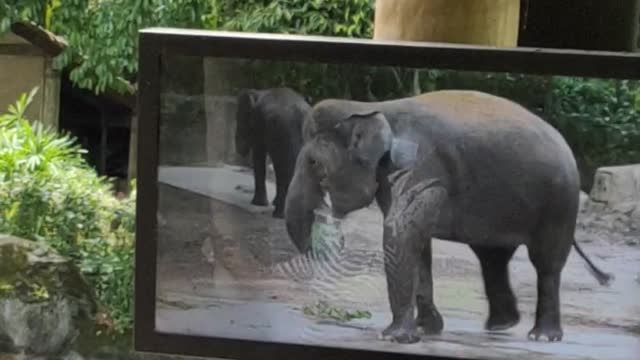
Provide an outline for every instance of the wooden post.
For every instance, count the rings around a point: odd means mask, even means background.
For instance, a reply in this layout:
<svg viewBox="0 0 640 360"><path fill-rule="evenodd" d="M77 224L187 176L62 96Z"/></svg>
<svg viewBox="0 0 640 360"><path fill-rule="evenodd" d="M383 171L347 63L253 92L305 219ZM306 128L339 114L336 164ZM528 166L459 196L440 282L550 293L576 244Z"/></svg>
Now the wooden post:
<svg viewBox="0 0 640 360"><path fill-rule="evenodd" d="M43 123L44 124L51 127L57 131L59 128L59 117L60 97L61 83L60 72L53 68L53 62L52 58L45 58L44 71L43 88L41 89L43 98L42 109L40 118Z"/></svg>
<svg viewBox="0 0 640 360"><path fill-rule="evenodd" d="M129 147L128 167L127 176L127 190L131 181L137 177L137 158L138 150L137 152L138 140L138 116L134 111L131 116Z"/></svg>
<svg viewBox="0 0 640 360"><path fill-rule="evenodd" d="M389 40L403 40L470 44L509 47L517 46L520 16L520 0L376 0L374 24L374 39Z"/></svg>

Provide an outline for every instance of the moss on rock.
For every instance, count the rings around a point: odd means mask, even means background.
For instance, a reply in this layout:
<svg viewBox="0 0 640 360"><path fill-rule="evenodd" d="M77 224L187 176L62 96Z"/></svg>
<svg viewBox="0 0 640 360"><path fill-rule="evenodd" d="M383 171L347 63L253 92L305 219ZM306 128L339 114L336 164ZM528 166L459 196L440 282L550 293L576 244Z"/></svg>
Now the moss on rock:
<svg viewBox="0 0 640 360"><path fill-rule="evenodd" d="M96 308L95 294L80 272L70 260L59 255L52 249L43 244L6 235L0 235L0 297L12 297L28 303L49 301L52 297L68 297L88 305L93 313Z"/></svg>
<svg viewBox="0 0 640 360"><path fill-rule="evenodd" d="M68 350L78 335L81 324L92 318L97 309L94 292L72 261L59 255L52 249L41 243L0 234L0 352L23 352L27 354L56 354Z"/></svg>

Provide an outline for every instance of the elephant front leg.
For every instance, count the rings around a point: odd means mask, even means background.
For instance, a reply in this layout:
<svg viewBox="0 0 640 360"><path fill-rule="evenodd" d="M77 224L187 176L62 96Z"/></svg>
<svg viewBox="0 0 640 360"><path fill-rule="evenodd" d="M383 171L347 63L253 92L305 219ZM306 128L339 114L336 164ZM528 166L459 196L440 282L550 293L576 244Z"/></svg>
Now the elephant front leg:
<svg viewBox="0 0 640 360"><path fill-rule="evenodd" d="M419 341L414 313L420 256L425 244L422 239L431 237L432 228L437 220L440 208L446 196L446 190L440 186L438 180L429 180L420 182L405 191L405 187L412 173L408 172L395 178L391 193L393 201L384 222L383 241L384 249L385 271L387 282L389 300L392 314L392 322L382 333L384 338L403 343L411 343Z"/></svg>
<svg viewBox="0 0 640 360"><path fill-rule="evenodd" d="M418 314L417 317L417 325L419 330L425 334L437 334L441 332L444 326L442 317L434 304L433 295L432 260L431 240L429 237L426 241L422 250L418 264L419 281L416 298Z"/></svg>
<svg viewBox="0 0 640 360"><path fill-rule="evenodd" d="M416 270L418 258L417 246L406 232L401 236L392 236L392 230L385 225L383 238L384 254L384 265L388 291L388 297L392 314L392 322L382 333L383 338L401 343L414 343L419 341L414 315L414 296L416 285Z"/></svg>
<svg viewBox="0 0 640 360"><path fill-rule="evenodd" d="M264 146L257 146L252 149L252 153L254 169L254 196L250 204L261 206L268 206L268 203L266 187L266 151Z"/></svg>

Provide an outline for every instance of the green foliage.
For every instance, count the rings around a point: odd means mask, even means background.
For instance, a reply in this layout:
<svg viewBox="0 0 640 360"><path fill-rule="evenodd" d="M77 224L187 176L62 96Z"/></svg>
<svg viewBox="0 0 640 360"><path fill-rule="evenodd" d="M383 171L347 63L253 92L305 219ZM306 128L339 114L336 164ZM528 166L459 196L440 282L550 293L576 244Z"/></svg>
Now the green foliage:
<svg viewBox="0 0 640 360"><path fill-rule="evenodd" d="M371 37L373 29L374 0L352 0L334 1L312 0L220 0L215 2L216 13L208 18L208 25L213 28L219 28L227 30L261 32L302 34L325 35L349 37Z"/></svg>
<svg viewBox="0 0 640 360"><path fill-rule="evenodd" d="M59 66L69 65L75 55L83 59L70 73L70 79L82 87L93 89L100 93L109 87L121 92L127 91L119 77L134 79L137 73L138 30L145 27L156 26L200 27L202 14L208 10L207 1L197 0L105 0L99 1L78 0L66 3L53 12L52 24L56 24L53 30L68 39L71 51L59 58Z"/></svg>
<svg viewBox="0 0 640 360"><path fill-rule="evenodd" d="M373 315L367 310L357 310L351 311L333 306L322 300L312 305L307 305L303 307L303 314L310 317L316 318L320 320L332 320L343 323L358 319L370 319Z"/></svg>
<svg viewBox="0 0 640 360"><path fill-rule="evenodd" d="M82 157L83 151L69 135L60 135L36 121L32 123L24 118L24 113L35 92L35 88L30 95L24 95L4 114L0 116L0 233L6 233L32 240L46 242L62 254L73 259L95 288L99 300L113 320L116 330L123 330L131 325L131 303L133 295L133 258L134 210L135 189L126 200L118 200L112 194L112 188L106 178L99 177Z"/></svg>
<svg viewBox="0 0 640 360"><path fill-rule="evenodd" d="M613 165L640 162L640 81L555 77L553 81L550 109L550 121L565 135L574 151L579 154L583 161L589 166Z"/></svg>
<svg viewBox="0 0 640 360"><path fill-rule="evenodd" d="M8 29L12 22L21 19L28 19L43 25L46 20L46 14L50 1L44 0L0 0L0 33L2 33Z"/></svg>
<svg viewBox="0 0 640 360"><path fill-rule="evenodd" d="M54 60L58 69L73 64L70 74L70 79L80 87L90 89L98 93L111 89L124 94L131 90L125 80L134 80L137 73L138 29L154 26L203 27L203 15L211 13L212 0L26 0L0 0L0 33L6 31L12 22L19 20L31 21L65 38L69 44L69 48Z"/></svg>
<svg viewBox="0 0 640 360"><path fill-rule="evenodd" d="M217 0L212 7L217 10L208 17L206 23L209 28L235 31L279 33L368 38L373 34L374 0L325 1L321 0ZM370 70L361 67L345 65L337 66L328 65L320 66L311 66L299 63L274 63L256 62L251 65L251 73L256 75L252 80L256 87L286 85L316 99L336 96L369 99L370 82L360 80L369 77Z"/></svg>

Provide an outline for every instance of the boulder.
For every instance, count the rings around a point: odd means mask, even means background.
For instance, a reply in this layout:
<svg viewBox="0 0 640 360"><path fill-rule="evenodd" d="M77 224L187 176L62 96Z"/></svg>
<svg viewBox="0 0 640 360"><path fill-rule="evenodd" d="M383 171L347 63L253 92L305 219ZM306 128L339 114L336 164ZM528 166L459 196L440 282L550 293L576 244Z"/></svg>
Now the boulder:
<svg viewBox="0 0 640 360"><path fill-rule="evenodd" d="M580 191L579 196L579 211L581 212L586 211L589 200L589 195L586 193L582 191Z"/></svg>
<svg viewBox="0 0 640 360"><path fill-rule="evenodd" d="M0 357L12 354L28 358L49 357L65 357L70 354L71 349L80 331L93 317L97 309L94 293L79 271L70 260L59 255L52 249L41 243L0 234Z"/></svg>
<svg viewBox="0 0 640 360"><path fill-rule="evenodd" d="M630 165L605 167L597 169L594 179L594 184L590 194L590 198L592 202L601 203L605 206L611 208L615 208L623 204L636 203L640 203L640 164L634 164Z"/></svg>

